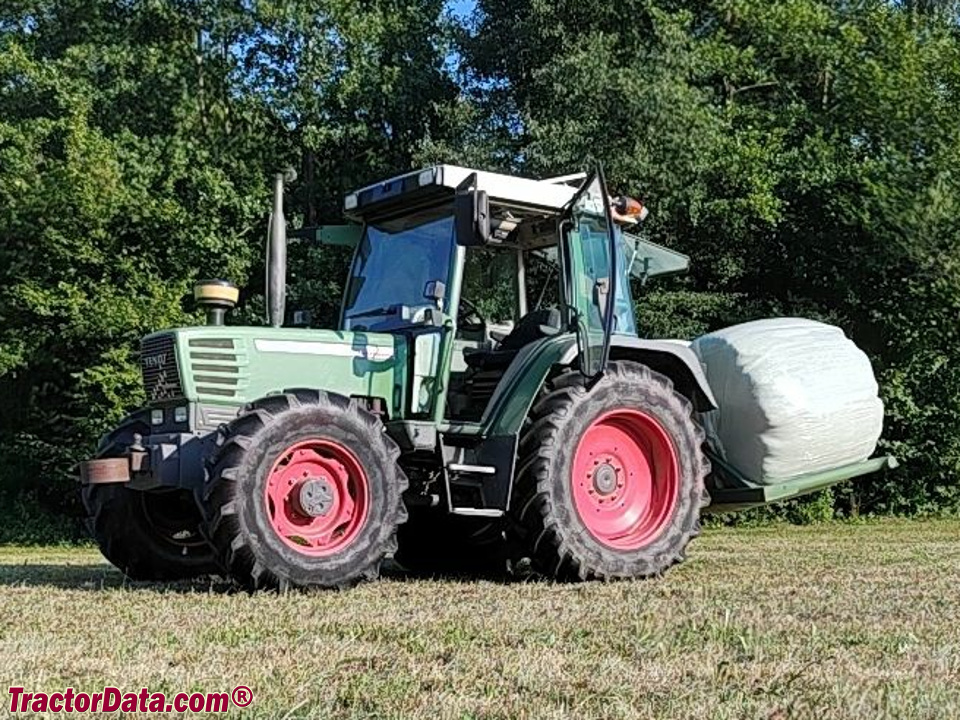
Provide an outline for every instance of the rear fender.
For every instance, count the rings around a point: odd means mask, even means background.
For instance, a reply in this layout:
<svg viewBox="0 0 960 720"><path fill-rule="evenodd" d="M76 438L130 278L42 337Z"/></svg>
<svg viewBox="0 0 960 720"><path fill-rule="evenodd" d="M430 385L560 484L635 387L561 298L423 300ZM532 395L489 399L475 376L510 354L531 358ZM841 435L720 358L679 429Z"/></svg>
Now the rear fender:
<svg viewBox="0 0 960 720"><path fill-rule="evenodd" d="M532 343L521 350L511 363L492 396L481 420L481 433L485 436L515 435L519 432L539 391L552 369L572 352L576 357L577 338L571 333L563 333Z"/></svg>
<svg viewBox="0 0 960 720"><path fill-rule="evenodd" d="M518 434L532 405L544 382L555 367L571 367L576 362L578 354L576 337L570 333L563 333L527 346L517 355L498 385L481 421L481 433L485 436ZM611 360L625 359L639 362L668 377L680 393L690 399L695 409L700 413L716 409L716 402L699 361L690 348L680 343L662 340L645 340L633 337L614 335L611 340Z"/></svg>
<svg viewBox="0 0 960 720"><path fill-rule="evenodd" d="M697 412L706 412L717 408L717 404L699 360L692 350L682 342L670 340L648 340L630 336L612 335L610 360L629 360L644 364L651 369L669 378L673 383L676 390L689 399ZM577 349L574 345L560 360L561 364L569 365L576 361Z"/></svg>

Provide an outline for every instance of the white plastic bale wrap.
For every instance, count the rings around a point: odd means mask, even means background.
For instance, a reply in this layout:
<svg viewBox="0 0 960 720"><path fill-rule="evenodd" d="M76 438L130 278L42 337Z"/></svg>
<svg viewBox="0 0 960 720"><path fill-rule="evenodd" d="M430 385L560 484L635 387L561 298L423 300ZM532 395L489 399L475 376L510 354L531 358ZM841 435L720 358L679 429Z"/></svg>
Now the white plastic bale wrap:
<svg viewBox="0 0 960 720"><path fill-rule="evenodd" d="M691 345L704 367L719 408L705 419L707 433L718 452L748 479L758 483L783 480L806 473L828 470L867 459L874 451L882 429L883 407L869 359L839 328L807 319L779 318L741 324L697 338Z"/></svg>

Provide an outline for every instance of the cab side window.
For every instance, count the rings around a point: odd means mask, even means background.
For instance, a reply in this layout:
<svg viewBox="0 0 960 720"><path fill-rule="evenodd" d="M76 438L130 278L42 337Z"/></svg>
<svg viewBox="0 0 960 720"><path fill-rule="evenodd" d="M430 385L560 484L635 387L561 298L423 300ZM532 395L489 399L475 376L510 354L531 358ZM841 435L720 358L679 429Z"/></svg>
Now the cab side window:
<svg viewBox="0 0 960 720"><path fill-rule="evenodd" d="M474 305L486 321L493 323L507 323L516 321L516 296L517 258L516 251L512 249L470 248L467 253L463 279L462 296Z"/></svg>

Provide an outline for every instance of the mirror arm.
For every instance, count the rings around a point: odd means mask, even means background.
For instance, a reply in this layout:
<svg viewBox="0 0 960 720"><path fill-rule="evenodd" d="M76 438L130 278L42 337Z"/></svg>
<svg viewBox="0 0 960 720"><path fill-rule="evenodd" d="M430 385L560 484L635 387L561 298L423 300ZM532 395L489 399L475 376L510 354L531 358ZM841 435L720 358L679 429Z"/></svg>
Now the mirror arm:
<svg viewBox="0 0 960 720"><path fill-rule="evenodd" d="M489 199L487 193L477 188L477 173L472 173L455 189L454 204L454 214L457 243L462 246L483 246L490 240L491 228L489 206Z"/></svg>

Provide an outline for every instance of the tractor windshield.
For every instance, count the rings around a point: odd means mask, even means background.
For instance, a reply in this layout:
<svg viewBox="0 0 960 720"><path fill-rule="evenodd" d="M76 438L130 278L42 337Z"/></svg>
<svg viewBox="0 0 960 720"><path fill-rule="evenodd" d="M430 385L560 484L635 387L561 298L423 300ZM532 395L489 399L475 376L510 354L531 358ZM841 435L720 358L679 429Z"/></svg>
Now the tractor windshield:
<svg viewBox="0 0 960 720"><path fill-rule="evenodd" d="M365 231L354 258L345 298L342 325L344 329L385 329L415 322L416 310L427 307L437 307L437 300L425 295L429 282L437 282L448 285L454 241L454 218L447 207L441 212L367 224Z"/></svg>

